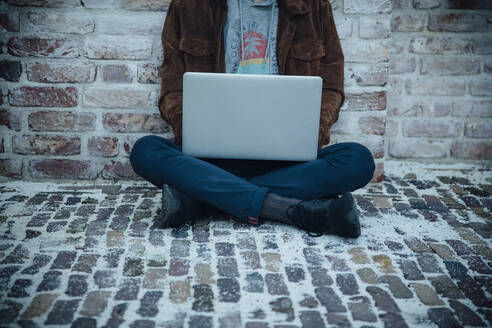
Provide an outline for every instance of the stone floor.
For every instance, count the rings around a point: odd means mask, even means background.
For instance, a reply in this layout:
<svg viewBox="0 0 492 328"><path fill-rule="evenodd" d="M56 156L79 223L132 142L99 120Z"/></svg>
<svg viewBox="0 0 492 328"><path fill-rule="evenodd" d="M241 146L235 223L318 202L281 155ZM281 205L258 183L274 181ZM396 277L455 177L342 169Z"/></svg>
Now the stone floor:
<svg viewBox="0 0 492 328"><path fill-rule="evenodd" d="M225 217L175 229L161 229L156 222L160 212L160 190L148 184L132 183L113 185L81 185L11 182L0 185L0 327L70 326L75 327L213 327L281 328L304 327L482 327L492 325L492 220L492 179L482 181L460 176L437 176L432 179L423 179L413 175L385 178L382 183L372 183L354 193L361 216L362 236L354 241L327 235L316 238L289 226L268 223L257 227L244 224Z"/></svg>

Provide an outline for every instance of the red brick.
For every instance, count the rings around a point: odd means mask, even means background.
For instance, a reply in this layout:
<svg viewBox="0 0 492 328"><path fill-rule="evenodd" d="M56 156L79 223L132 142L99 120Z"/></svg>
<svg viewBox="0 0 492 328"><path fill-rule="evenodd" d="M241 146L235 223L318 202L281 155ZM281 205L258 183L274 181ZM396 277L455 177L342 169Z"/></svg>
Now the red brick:
<svg viewBox="0 0 492 328"><path fill-rule="evenodd" d="M450 147L448 140L439 140L417 139L419 140L411 139L405 139L393 138L389 140L388 151L389 155L396 158L446 158Z"/></svg>
<svg viewBox="0 0 492 328"><path fill-rule="evenodd" d="M122 113L124 114L116 113L103 113L103 125L105 130L112 132L132 132L165 133L170 132L170 126L161 118L160 114L144 114Z"/></svg>
<svg viewBox="0 0 492 328"><path fill-rule="evenodd" d="M474 95L475 96L492 96L492 79L490 78L482 78L480 79L473 79L470 83L470 94Z"/></svg>
<svg viewBox="0 0 492 328"><path fill-rule="evenodd" d="M423 31L424 27L425 15L417 13L405 13L401 14L393 14L391 24L391 30L398 32L414 32Z"/></svg>
<svg viewBox="0 0 492 328"><path fill-rule="evenodd" d="M400 74L411 73L415 72L416 66L416 61L415 57L409 57L408 55L405 55L401 56L392 56L390 57L389 66L389 70L390 74Z"/></svg>
<svg viewBox="0 0 492 328"><path fill-rule="evenodd" d="M67 179L95 179L97 176L97 171L96 162L89 160L56 159L38 159L34 160L30 160L28 170L31 177L38 178Z"/></svg>
<svg viewBox="0 0 492 328"><path fill-rule="evenodd" d="M19 16L19 12L10 12L6 13L0 13L0 25L3 29L4 31L11 32L19 32L20 21Z"/></svg>
<svg viewBox="0 0 492 328"><path fill-rule="evenodd" d="M384 110L386 107L386 95L385 91L378 91L374 92L367 92L347 95L346 100L346 105L347 110Z"/></svg>
<svg viewBox="0 0 492 328"><path fill-rule="evenodd" d="M462 135L463 131L463 124L462 122L446 120L447 121L435 120L406 120L403 125L403 135L409 137L458 137Z"/></svg>
<svg viewBox="0 0 492 328"><path fill-rule="evenodd" d="M417 80L407 79L405 85L406 90L409 95L428 95L451 96L461 96L465 94L465 82L459 80L441 79L419 78Z"/></svg>
<svg viewBox="0 0 492 328"><path fill-rule="evenodd" d="M161 83L161 65L154 64L150 63L145 63L147 64L140 64L137 69L138 82L144 84L156 84Z"/></svg>
<svg viewBox="0 0 492 328"><path fill-rule="evenodd" d="M2 176L12 178L22 178L23 165L22 160L18 159L0 159L0 176Z"/></svg>
<svg viewBox="0 0 492 328"><path fill-rule="evenodd" d="M45 107L75 107L78 103L77 89L73 87L48 87L26 86L21 86L13 89L9 89L9 104L13 106Z"/></svg>
<svg viewBox="0 0 492 328"><path fill-rule="evenodd" d="M468 159L491 160L492 158L492 143L489 141L483 141L461 140L457 140L453 142L451 149L451 156L462 159Z"/></svg>
<svg viewBox="0 0 492 328"><path fill-rule="evenodd" d="M70 137L50 135L24 135L20 136L14 136L12 142L13 152L18 154L27 155L61 155L65 156L70 155L80 155L80 137Z"/></svg>
<svg viewBox="0 0 492 328"><path fill-rule="evenodd" d="M133 146L135 143L140 137L132 136L126 136L124 141L123 143L124 155L128 157L129 157L131 153L131 148L132 150Z"/></svg>
<svg viewBox="0 0 492 328"><path fill-rule="evenodd" d="M102 172L102 177L105 179L112 179L116 180L121 179L143 179L135 173L133 169L129 160L121 161L117 161L111 160L110 164L105 165Z"/></svg>
<svg viewBox="0 0 492 328"><path fill-rule="evenodd" d="M88 151L89 155L97 156L110 157L118 155L118 138L114 137L100 137L96 136L94 137L90 137L88 141Z"/></svg>
<svg viewBox="0 0 492 328"><path fill-rule="evenodd" d="M0 78L6 81L17 82L19 81L22 71L21 62L19 61L15 61L4 60L0 61Z"/></svg>
<svg viewBox="0 0 492 328"><path fill-rule="evenodd" d="M428 23L427 27L429 31L440 32L482 32L487 31L487 17L483 15L478 14L464 13L446 13L444 14L430 14L428 18Z"/></svg>
<svg viewBox="0 0 492 328"><path fill-rule="evenodd" d="M488 121L484 120L486 121L475 123L466 123L465 126L465 135L466 137L475 138L492 138L492 121Z"/></svg>
<svg viewBox="0 0 492 328"><path fill-rule="evenodd" d="M110 64L101 66L102 76L103 80L107 82L131 82L133 77L127 65L113 64Z"/></svg>
<svg viewBox="0 0 492 328"><path fill-rule="evenodd" d="M95 87L91 87L84 90L83 101L85 106L90 107L115 108L135 108L140 109L152 106L150 97L151 93L149 90L130 88L117 88Z"/></svg>
<svg viewBox="0 0 492 328"><path fill-rule="evenodd" d="M384 135L386 122L385 117L379 116L367 116L363 117L360 117L358 122L360 128L364 134L369 134Z"/></svg>
<svg viewBox="0 0 492 328"><path fill-rule="evenodd" d="M31 81L46 83L55 83L59 82L70 83L87 83L95 81L96 71L96 66L92 63L71 63L49 62L40 62L35 61L26 63L27 67L27 79Z"/></svg>
<svg viewBox="0 0 492 328"><path fill-rule="evenodd" d="M21 127L21 117L20 112L17 111L13 112L10 110L6 109L4 110L0 110L0 126L4 126L11 130L20 131Z"/></svg>
<svg viewBox="0 0 492 328"><path fill-rule="evenodd" d="M425 54L439 54L443 55L452 54L467 54L472 52L472 42L468 40L465 40L452 37L419 37L421 38L410 39L409 50L410 53Z"/></svg>
<svg viewBox="0 0 492 328"><path fill-rule="evenodd" d="M492 117L492 100L456 100L453 104L453 115L459 117Z"/></svg>
<svg viewBox="0 0 492 328"><path fill-rule="evenodd" d="M7 42L8 52L11 55L21 57L25 56L44 57L59 57L72 58L79 57L79 51L78 53L79 46L77 40L63 39L64 38L56 39L51 39L35 37L10 37Z"/></svg>
<svg viewBox="0 0 492 328"><path fill-rule="evenodd" d="M95 130L96 116L94 113L82 112L52 111L39 111L28 114L28 125L30 130L37 131L61 131L78 132L93 131Z"/></svg>
<svg viewBox="0 0 492 328"><path fill-rule="evenodd" d="M440 76L449 75L465 75L480 74L480 58L470 58L459 56L447 56L443 57L439 56L435 57L431 56L432 57L425 57L421 59L421 69L420 73L423 75L442 75Z"/></svg>

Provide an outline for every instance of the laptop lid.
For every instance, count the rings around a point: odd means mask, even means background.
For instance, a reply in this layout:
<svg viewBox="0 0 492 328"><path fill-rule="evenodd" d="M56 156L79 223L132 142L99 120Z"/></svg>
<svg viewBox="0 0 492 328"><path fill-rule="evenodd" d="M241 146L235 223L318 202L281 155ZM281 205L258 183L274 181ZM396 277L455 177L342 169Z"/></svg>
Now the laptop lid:
<svg viewBox="0 0 492 328"><path fill-rule="evenodd" d="M322 78L318 76L235 74L223 73L185 72L183 78L182 152L192 156L210 158L310 161L317 158L318 134L320 121Z"/></svg>

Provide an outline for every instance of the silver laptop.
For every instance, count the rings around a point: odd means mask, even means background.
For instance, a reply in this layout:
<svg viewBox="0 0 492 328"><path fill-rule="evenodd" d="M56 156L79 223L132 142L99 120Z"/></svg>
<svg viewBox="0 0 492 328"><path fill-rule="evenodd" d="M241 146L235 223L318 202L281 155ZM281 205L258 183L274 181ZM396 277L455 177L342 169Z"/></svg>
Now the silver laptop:
<svg viewBox="0 0 492 328"><path fill-rule="evenodd" d="M317 76L272 75L186 72L183 77L182 152L195 157L243 159L308 161L316 159L320 118L322 86L322 78Z"/></svg>

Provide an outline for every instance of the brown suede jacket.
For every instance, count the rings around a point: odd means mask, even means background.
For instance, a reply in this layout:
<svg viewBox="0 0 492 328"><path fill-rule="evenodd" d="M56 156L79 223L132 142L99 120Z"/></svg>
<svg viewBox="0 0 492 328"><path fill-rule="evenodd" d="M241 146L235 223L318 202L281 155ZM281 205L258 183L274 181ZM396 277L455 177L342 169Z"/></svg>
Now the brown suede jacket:
<svg viewBox="0 0 492 328"><path fill-rule="evenodd" d="M328 0L278 0L279 14L276 50L278 62L279 74L321 76L323 80L322 100L319 135L318 149L329 143L331 125L338 120L340 108L345 101L344 86L344 57L333 17L331 5ZM162 118L173 127L176 143L182 146L182 78L185 71L225 73L225 55L223 45L223 27L227 12L227 0L172 0L169 6L161 37L164 55L161 71L161 86L158 104Z"/></svg>

